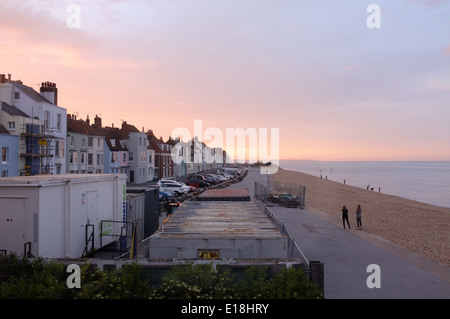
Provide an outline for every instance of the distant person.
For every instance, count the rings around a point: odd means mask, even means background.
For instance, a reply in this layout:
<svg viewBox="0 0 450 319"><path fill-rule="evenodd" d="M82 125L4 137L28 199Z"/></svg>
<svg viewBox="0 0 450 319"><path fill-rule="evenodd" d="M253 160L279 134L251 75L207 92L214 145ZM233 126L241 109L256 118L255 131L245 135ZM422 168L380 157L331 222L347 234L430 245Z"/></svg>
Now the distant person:
<svg viewBox="0 0 450 319"><path fill-rule="evenodd" d="M347 222L348 228L351 229L350 226L348 216L348 210L345 205L344 205L342 209L342 213L343 227L345 230L345 222Z"/></svg>
<svg viewBox="0 0 450 319"><path fill-rule="evenodd" d="M362 220L361 222L362 212L361 206L359 203L357 206L356 213L357 229L362 229Z"/></svg>

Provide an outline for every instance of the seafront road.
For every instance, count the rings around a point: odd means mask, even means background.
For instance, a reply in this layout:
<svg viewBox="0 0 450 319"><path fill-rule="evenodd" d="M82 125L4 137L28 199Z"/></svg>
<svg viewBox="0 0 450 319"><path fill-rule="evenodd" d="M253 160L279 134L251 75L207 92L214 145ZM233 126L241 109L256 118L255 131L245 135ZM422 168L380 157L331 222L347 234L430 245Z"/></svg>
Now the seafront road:
<svg viewBox="0 0 450 319"><path fill-rule="evenodd" d="M277 218L283 222L305 256L310 261L319 261L324 263L324 293L326 299L450 299L450 269L433 261L392 243L380 237L368 233L363 230L350 229L343 229L341 220L335 220L333 216L307 206L303 209L297 208L286 208L275 205L268 208ZM243 181L229 186L233 188L249 188L252 198L255 180L263 183L267 181L267 175L261 175L259 169L249 167L249 173ZM367 266L375 264L379 266L379 271L374 271ZM379 288L375 287L370 288L375 282L379 282ZM379 278L373 277L379 273Z"/></svg>

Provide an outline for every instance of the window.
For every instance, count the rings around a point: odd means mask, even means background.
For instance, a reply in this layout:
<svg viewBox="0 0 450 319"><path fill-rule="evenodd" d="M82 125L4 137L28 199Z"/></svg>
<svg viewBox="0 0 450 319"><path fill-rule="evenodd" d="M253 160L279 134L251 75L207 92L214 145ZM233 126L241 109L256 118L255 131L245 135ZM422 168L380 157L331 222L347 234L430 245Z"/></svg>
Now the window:
<svg viewBox="0 0 450 319"><path fill-rule="evenodd" d="M146 152L141 152L141 162L145 162L145 158Z"/></svg>
<svg viewBox="0 0 450 319"><path fill-rule="evenodd" d="M74 146L74 138L72 135L70 138L70 147L73 148Z"/></svg>
<svg viewBox="0 0 450 319"><path fill-rule="evenodd" d="M50 127L50 111L45 111L44 116L44 129L49 129Z"/></svg>
<svg viewBox="0 0 450 319"><path fill-rule="evenodd" d="M126 162L127 160L127 153L123 153L123 161Z"/></svg>
<svg viewBox="0 0 450 319"><path fill-rule="evenodd" d="M19 100L20 98L20 92L14 92L14 98L15 100Z"/></svg>
<svg viewBox="0 0 450 319"><path fill-rule="evenodd" d="M134 160L134 156L133 152L130 151L129 154L129 162L133 162Z"/></svg>
<svg viewBox="0 0 450 319"><path fill-rule="evenodd" d="M115 139L110 139L111 146L114 147L116 146L116 144L115 141L116 143Z"/></svg>
<svg viewBox="0 0 450 319"><path fill-rule="evenodd" d="M82 138L82 143L81 147L84 148L86 147L86 139L84 138Z"/></svg>
<svg viewBox="0 0 450 319"><path fill-rule="evenodd" d="M100 148L101 146L101 138L98 138L97 141L97 147Z"/></svg>
<svg viewBox="0 0 450 319"><path fill-rule="evenodd" d="M93 154L89 153L88 154L88 165L93 165Z"/></svg>
<svg viewBox="0 0 450 319"><path fill-rule="evenodd" d="M80 163L83 164L85 163L85 157L86 153L85 152L81 152L81 158Z"/></svg>
<svg viewBox="0 0 450 319"><path fill-rule="evenodd" d="M62 140L59 142L60 146L60 150L59 155L60 157L64 157L65 151L65 145L64 147L65 142L66 141Z"/></svg>
<svg viewBox="0 0 450 319"><path fill-rule="evenodd" d="M61 131L62 118L61 114L57 114L57 130Z"/></svg>
<svg viewBox="0 0 450 319"><path fill-rule="evenodd" d="M1 153L2 159L2 163L5 164L8 162L8 148L6 147L2 147L2 155Z"/></svg>
<svg viewBox="0 0 450 319"><path fill-rule="evenodd" d="M8 177L8 171L7 170L3 170L2 173L2 177Z"/></svg>
<svg viewBox="0 0 450 319"><path fill-rule="evenodd" d="M103 166L103 155L104 154L100 153L98 154L97 155L97 165L99 166Z"/></svg>
<svg viewBox="0 0 450 319"><path fill-rule="evenodd" d="M118 161L118 152L112 152L111 155L111 162L113 162L113 163Z"/></svg>
<svg viewBox="0 0 450 319"><path fill-rule="evenodd" d="M77 152L73 151L71 153L70 151L69 158L69 163L72 164L76 164L77 162Z"/></svg>
<svg viewBox="0 0 450 319"><path fill-rule="evenodd" d="M15 122L13 121L9 122L8 123L8 130L15 130Z"/></svg>
<svg viewBox="0 0 450 319"><path fill-rule="evenodd" d="M88 137L88 147L92 147L93 145L93 137Z"/></svg>

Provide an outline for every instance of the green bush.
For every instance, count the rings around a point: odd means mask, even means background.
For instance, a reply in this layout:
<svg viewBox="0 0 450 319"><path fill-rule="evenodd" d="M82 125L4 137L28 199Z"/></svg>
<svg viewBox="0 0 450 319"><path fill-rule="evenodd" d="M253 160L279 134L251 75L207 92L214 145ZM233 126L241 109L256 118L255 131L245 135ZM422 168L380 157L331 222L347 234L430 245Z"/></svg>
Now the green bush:
<svg viewBox="0 0 450 319"><path fill-rule="evenodd" d="M119 269L111 271L103 271L87 263L81 267L81 279L82 285L81 289L76 289L76 298L85 299L133 299L148 298L150 293L150 282L143 269L139 264L135 263L124 265Z"/></svg>
<svg viewBox="0 0 450 319"><path fill-rule="evenodd" d="M230 271L219 271L213 268L213 264L201 264L195 265L191 262L185 264L181 264L174 267L166 273L160 286L153 291L152 298L165 299L216 299L233 298L234 292L233 285L234 283Z"/></svg>
<svg viewBox="0 0 450 319"><path fill-rule="evenodd" d="M212 264L195 264L191 262L175 266L164 274L161 284L155 288L151 288L149 273L140 265L136 262L125 265L118 269L111 271L104 271L86 262L81 267L81 289L67 287L67 279L69 275L62 263L46 262L39 258L31 261L14 255L0 257L0 298L33 299L45 298L60 299L66 298L73 299L139 299L143 298L162 299L222 299L226 298L235 299L310 299L323 298L322 293L309 281L302 268L285 269L273 277L269 276L269 268L260 266L247 268L243 277L239 279L229 270L221 269L218 264L215 268Z"/></svg>
<svg viewBox="0 0 450 319"><path fill-rule="evenodd" d="M19 259L13 255L9 260L5 259L0 261L0 272L5 275L7 279L0 284L0 298L26 299L63 298L69 298L73 297L72 292L67 288L66 281L66 274L63 264L52 262L44 264L42 259L36 259L30 262L25 259Z"/></svg>
<svg viewBox="0 0 450 319"><path fill-rule="evenodd" d="M303 268L293 268L289 269L284 269L271 280L271 295L267 298L278 299L322 299L323 295L317 287L317 285L313 284L307 277L304 272Z"/></svg>

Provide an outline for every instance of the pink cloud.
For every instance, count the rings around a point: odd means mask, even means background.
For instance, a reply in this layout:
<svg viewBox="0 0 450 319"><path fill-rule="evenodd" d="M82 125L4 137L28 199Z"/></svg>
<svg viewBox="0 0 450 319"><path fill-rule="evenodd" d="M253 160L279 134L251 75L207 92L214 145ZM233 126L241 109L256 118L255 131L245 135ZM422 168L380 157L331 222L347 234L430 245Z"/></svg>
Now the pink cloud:
<svg viewBox="0 0 450 319"><path fill-rule="evenodd" d="M353 71L358 68L354 65L348 65L346 66L345 66L341 69L345 72L348 72Z"/></svg>
<svg viewBox="0 0 450 319"><path fill-rule="evenodd" d="M450 55L450 45L448 46L444 49L444 54L446 55Z"/></svg>

